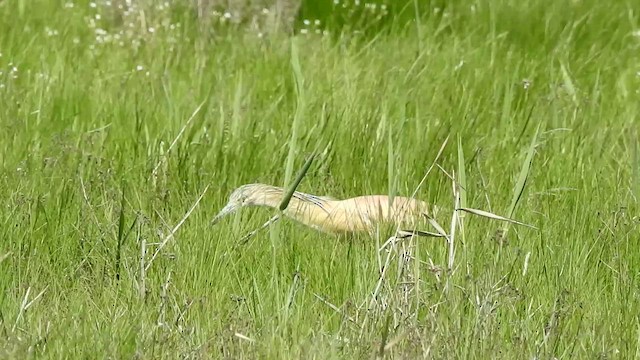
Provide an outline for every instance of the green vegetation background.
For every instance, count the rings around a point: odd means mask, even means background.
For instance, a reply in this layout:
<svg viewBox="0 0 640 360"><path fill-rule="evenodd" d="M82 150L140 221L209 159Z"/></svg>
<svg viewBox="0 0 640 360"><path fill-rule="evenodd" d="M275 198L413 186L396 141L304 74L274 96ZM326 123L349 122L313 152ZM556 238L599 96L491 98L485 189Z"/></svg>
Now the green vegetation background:
<svg viewBox="0 0 640 360"><path fill-rule="evenodd" d="M192 5L155 3L130 8L125 1L80 2L8 0L0 3L0 198L0 358L369 358L380 355L395 358L638 358L640 295L638 108L640 101L640 6L635 1L410 1L405 4L305 3L294 25L295 37L236 24L221 11L200 18ZM411 195L448 137L444 153L416 195L443 208L438 219L448 231L453 213L452 183L445 173L465 174L466 205L506 216L515 198L513 217L538 228L511 227L503 242L495 240L502 223L467 214L457 233L454 271L447 272L448 248L444 241L420 238L378 251L393 232L382 228L379 236L330 237L285 220L257 234L247 245L233 249L239 238L264 223L274 212L267 209L248 209L212 227L209 222L235 187L254 181L282 186L315 148L319 154L299 190L341 198L370 193ZM533 158L521 196L516 185L531 152ZM296 87L292 50L297 50L302 86ZM201 195L205 194L172 238L168 236Z"/></svg>

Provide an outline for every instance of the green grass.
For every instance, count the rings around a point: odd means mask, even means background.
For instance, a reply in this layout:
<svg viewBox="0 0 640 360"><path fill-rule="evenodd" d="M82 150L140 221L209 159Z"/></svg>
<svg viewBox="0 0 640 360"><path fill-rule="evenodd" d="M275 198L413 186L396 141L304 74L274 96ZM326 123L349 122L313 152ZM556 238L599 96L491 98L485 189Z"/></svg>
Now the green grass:
<svg viewBox="0 0 640 360"><path fill-rule="evenodd" d="M330 35L266 36L231 28L202 28L188 7L147 11L145 32L138 12L123 20L101 2L96 9L83 2L69 9L62 1L0 1L0 197L0 358L369 358L381 355L391 357L542 359L557 358L638 358L640 351L640 249L638 132L640 8L635 2L481 0L474 2L416 2L374 29L328 28ZM448 273L449 247L442 239L418 238L378 250L394 231L382 228L379 236L330 237L284 219L257 233L246 245L235 247L239 239L277 213L266 209L246 209L212 227L209 223L235 187L252 181L287 186L312 152L318 154L297 189L305 192L342 197L370 194L412 195L446 138L450 138L436 164L462 180L465 206L515 218L538 229L510 224L505 239L498 238L505 223L467 214L462 227L456 225L454 269ZM416 195L441 207L437 221L450 232L454 202L452 181L435 166ZM117 40L100 38L88 22L98 14L97 26L113 36L136 20ZM202 199L174 235L169 235L202 194ZM161 242L167 240L154 260L150 260Z"/></svg>

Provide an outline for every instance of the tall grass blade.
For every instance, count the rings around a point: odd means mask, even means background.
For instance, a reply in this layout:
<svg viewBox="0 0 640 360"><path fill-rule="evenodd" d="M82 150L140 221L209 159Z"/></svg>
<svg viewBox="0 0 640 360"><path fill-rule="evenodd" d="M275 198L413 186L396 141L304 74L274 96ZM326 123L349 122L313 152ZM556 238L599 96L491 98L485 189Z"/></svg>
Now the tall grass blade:
<svg viewBox="0 0 640 360"><path fill-rule="evenodd" d="M579 105L578 101L576 88L566 67L563 62L561 65L561 70L564 86L565 89L571 98L575 106Z"/></svg>
<svg viewBox="0 0 640 360"><path fill-rule="evenodd" d="M236 89L234 95L232 107L231 128L231 135L233 139L237 139L240 133L243 129L242 122L242 104L245 97L243 82L243 74L241 70L237 77L237 82Z"/></svg>
<svg viewBox="0 0 640 360"><path fill-rule="evenodd" d="M116 280L120 280L120 265L122 248L122 244L124 240L124 232L125 218L124 214L125 200L124 188L122 189L121 202L119 216L118 224L117 243L117 247L115 257L115 268Z"/></svg>
<svg viewBox="0 0 640 360"><path fill-rule="evenodd" d="M467 197L466 190L467 186L466 182L465 163L465 159L461 142L460 136L458 136L458 174L457 181L459 186L460 206L464 208L467 207ZM463 217L463 214L460 214L460 217Z"/></svg>
<svg viewBox="0 0 640 360"><path fill-rule="evenodd" d="M529 146L528 150L515 186L511 204L507 213L507 218L512 219L516 208L524 192L529 175L535 151L540 128L539 124ZM503 236L506 236L510 222L507 222L503 229Z"/></svg>
<svg viewBox="0 0 640 360"><path fill-rule="evenodd" d="M636 203L640 198L640 140L637 129L634 129L631 141L632 145L632 180L633 192L635 197Z"/></svg>
<svg viewBox="0 0 640 360"><path fill-rule="evenodd" d="M293 174L293 169L295 156L297 149L297 144L299 127L302 120L305 109L304 79L299 60L298 48L295 37L291 42L291 62L296 88L297 104L292 125L291 136L289 143L289 149L285 171L284 182L285 187L289 186L291 177Z"/></svg>
<svg viewBox="0 0 640 360"><path fill-rule="evenodd" d="M388 157L387 161L388 171L388 194L390 199L389 204L393 204L393 199L396 193L395 161L393 135L392 126L388 122L388 118L386 112L383 115L383 122L387 123L388 145Z"/></svg>
<svg viewBox="0 0 640 360"><path fill-rule="evenodd" d="M389 336L390 328L392 317L392 313L388 312L384 326L382 330L382 336L377 356L378 358L382 358L384 357L385 349Z"/></svg>

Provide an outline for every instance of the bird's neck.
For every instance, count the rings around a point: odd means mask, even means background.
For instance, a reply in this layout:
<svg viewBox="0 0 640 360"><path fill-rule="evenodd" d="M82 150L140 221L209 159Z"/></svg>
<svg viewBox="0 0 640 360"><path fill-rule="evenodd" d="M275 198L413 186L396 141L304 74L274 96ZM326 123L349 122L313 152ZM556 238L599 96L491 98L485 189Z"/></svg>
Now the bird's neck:
<svg viewBox="0 0 640 360"><path fill-rule="evenodd" d="M330 206L330 198L323 197L296 191L291 197L288 205L284 212L287 216L310 226L314 226L309 221L310 214L321 213L327 213ZM278 209L284 197L285 193L283 188L272 186L267 186L260 197L254 199L254 205L259 206L263 206Z"/></svg>
<svg viewBox="0 0 640 360"><path fill-rule="evenodd" d="M261 194L253 199L252 204L256 206L264 206L273 208L277 209L282 201L283 193L284 193L282 189L274 186L266 186L265 184L263 192L261 190Z"/></svg>
<svg viewBox="0 0 640 360"><path fill-rule="evenodd" d="M264 206L273 208L278 209L284 197L285 193L284 189L274 186L264 185L264 189L261 191L261 195L255 198L254 199L253 204L257 206ZM298 192L294 192L287 207L297 207L301 205L302 201L306 194Z"/></svg>

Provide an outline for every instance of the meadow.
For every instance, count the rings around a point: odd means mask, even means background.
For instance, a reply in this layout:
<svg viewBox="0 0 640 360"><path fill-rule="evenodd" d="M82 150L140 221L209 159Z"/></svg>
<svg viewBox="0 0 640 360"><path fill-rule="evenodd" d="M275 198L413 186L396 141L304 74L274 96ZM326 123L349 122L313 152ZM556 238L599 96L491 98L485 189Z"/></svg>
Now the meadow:
<svg viewBox="0 0 640 360"><path fill-rule="evenodd" d="M233 13L209 9L206 20L189 2L0 0L0 198L0 358L158 358L301 359L422 358L449 359L627 359L640 357L640 118L640 5L635 1L539 0L411 1L400 3L304 2L290 34L233 22ZM317 155L297 190L340 198L368 194L411 195L439 206L437 220L450 239L419 237L387 243L396 230L382 225L376 235L330 236L282 218L241 245L238 241L277 213L265 208L248 208L212 226L210 222L236 186L257 182L288 187L311 154ZM485 210L532 226L521 226L461 211L460 207ZM434 231L426 221L422 230Z"/></svg>

